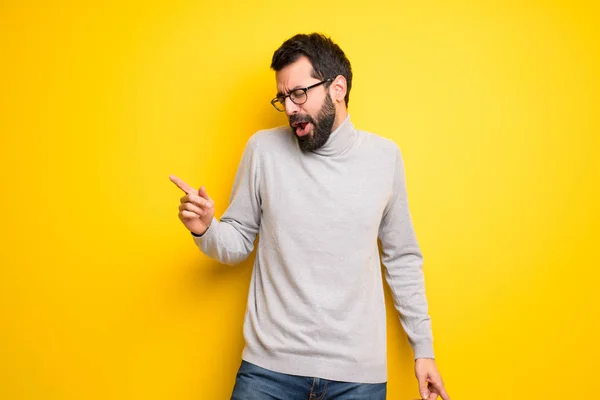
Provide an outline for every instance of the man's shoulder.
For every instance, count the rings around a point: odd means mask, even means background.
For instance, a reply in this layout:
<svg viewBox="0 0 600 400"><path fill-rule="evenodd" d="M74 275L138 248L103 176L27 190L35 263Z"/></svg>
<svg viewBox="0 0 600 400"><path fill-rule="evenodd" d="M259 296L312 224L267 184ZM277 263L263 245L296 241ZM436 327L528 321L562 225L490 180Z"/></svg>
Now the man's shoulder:
<svg viewBox="0 0 600 400"><path fill-rule="evenodd" d="M393 140L385 137L379 134L368 131L362 130L358 130L359 134L364 138L365 143L367 143L369 147L376 151L394 155L400 151L399 145Z"/></svg>
<svg viewBox="0 0 600 400"><path fill-rule="evenodd" d="M248 143L249 145L266 149L271 150L274 148L281 149L293 145L293 137L290 133L290 128L286 126L279 126L273 128L263 129L256 132L249 138Z"/></svg>

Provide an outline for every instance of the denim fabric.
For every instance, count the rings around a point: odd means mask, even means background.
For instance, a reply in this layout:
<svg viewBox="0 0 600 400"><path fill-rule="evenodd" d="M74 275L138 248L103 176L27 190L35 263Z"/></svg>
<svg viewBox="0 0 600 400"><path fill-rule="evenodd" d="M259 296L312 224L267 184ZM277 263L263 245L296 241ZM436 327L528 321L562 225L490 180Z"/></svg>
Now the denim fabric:
<svg viewBox="0 0 600 400"><path fill-rule="evenodd" d="M336 381L313 377L308 377L284 374L265 369L243 360L236 376L236 381L232 395L231 400L386 400L386 383L371 384L367 383L356 383Z"/></svg>

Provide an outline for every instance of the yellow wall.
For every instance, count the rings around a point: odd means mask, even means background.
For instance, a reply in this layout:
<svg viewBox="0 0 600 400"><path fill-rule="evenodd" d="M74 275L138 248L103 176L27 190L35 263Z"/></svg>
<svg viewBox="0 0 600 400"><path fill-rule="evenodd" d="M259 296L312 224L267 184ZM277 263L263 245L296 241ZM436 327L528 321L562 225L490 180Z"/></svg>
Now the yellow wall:
<svg viewBox="0 0 600 400"><path fill-rule="evenodd" d="M242 326L251 262L230 269L202 256L176 216L180 193L167 177L173 172L193 185L206 185L220 215L225 210L237 164L247 138L258 129L286 123L268 104L277 88L269 66L271 54L289 35L320 30L332 36L348 54L356 74L349 109L357 127L394 139L404 150L412 215L425 258L425 269L439 365L453 399L556 399L597 397L598 319L599 166L600 12L597 2L537 1L520 2L418 1L383 2L307 0L303 2L115 1L103 6L54 2L3 0L0 4L0 177L1 181L0 322L0 399L221 399L229 396L242 348ZM408 345L393 310L389 307L389 399L414 399L418 394Z"/></svg>

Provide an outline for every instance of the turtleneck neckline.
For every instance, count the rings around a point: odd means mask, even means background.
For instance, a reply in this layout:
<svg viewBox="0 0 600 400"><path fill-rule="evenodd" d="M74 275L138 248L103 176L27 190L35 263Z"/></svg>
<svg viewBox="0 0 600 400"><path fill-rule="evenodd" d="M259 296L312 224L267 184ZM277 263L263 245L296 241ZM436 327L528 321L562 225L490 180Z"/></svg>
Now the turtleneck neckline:
<svg viewBox="0 0 600 400"><path fill-rule="evenodd" d="M342 154L350 148L354 143L357 137L357 132L353 124L350 120L350 115L348 115L342 123L333 131L325 144L321 147L311 152L323 156L334 156Z"/></svg>

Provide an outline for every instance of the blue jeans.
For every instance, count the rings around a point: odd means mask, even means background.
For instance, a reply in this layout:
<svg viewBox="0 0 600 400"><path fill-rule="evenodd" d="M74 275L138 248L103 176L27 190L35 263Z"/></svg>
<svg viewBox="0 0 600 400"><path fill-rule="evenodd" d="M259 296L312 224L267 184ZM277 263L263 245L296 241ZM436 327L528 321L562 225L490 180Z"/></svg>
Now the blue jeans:
<svg viewBox="0 0 600 400"><path fill-rule="evenodd" d="M265 369L243 360L236 376L236 381L232 395L231 400L386 400L386 383L371 384L367 383L355 383L327 380L325 379L284 374Z"/></svg>

